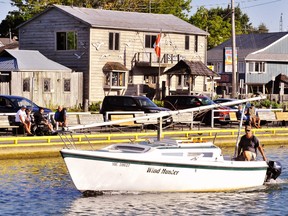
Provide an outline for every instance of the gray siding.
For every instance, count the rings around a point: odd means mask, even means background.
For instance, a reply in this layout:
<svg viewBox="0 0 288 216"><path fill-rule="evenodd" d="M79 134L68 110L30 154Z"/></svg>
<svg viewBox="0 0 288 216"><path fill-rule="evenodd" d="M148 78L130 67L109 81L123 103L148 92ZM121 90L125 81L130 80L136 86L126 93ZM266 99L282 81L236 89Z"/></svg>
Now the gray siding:
<svg viewBox="0 0 288 216"><path fill-rule="evenodd" d="M49 13L44 13L36 19L30 21L28 25L24 25L23 27L19 29L19 48L29 50L38 50L44 55L48 58L59 63L68 67L75 71L83 71L84 87L85 87L84 92L88 92L89 88L88 82L89 78L88 70L89 66L89 28L85 25L74 18L70 16L65 15L57 10L50 10ZM78 34L78 50L56 50L56 33L60 31L76 31ZM81 60L76 58L75 54L79 55L83 54L85 54L81 56Z"/></svg>
<svg viewBox="0 0 288 216"><path fill-rule="evenodd" d="M95 27L91 28L79 19L56 9L51 9L26 23L20 27L19 31L20 41L20 49L31 49L38 50L48 58L68 67L75 71L83 71L83 99L88 99L93 102L102 100L105 94L117 92L105 92L103 88L104 80L104 75L102 69L106 62L119 62L124 64L124 53L126 49L126 66L130 71L132 68L132 62L134 55L138 52L154 52L153 48L149 49L145 48L145 34L151 34L156 35L155 31L153 32L117 29L113 25L113 28L99 28ZM194 47L195 35L190 32L190 49L185 51L185 33L169 33L163 34L163 38L161 42L161 53L173 54L175 55L179 54L188 60L200 60L206 63L206 35L201 31L198 37L198 52L194 52ZM60 31L77 31L78 35L78 50L68 51L64 50L56 51L56 32ZM120 50L109 50L109 32L120 32ZM135 84L143 84L143 75L151 70L150 67L142 68L142 77L137 77ZM196 89L203 92L203 78L197 78ZM95 44L103 43L100 49L96 51ZM166 81L166 76L162 76L160 81ZM128 82L128 71L126 77L126 89ZM78 59L74 54L83 55ZM124 45L129 43L129 46Z"/></svg>
<svg viewBox="0 0 288 216"><path fill-rule="evenodd" d="M286 35L275 43L270 46L269 45L266 49L262 49L264 50L260 53L265 53L276 54L274 53L281 54L287 54L288 52L288 35Z"/></svg>

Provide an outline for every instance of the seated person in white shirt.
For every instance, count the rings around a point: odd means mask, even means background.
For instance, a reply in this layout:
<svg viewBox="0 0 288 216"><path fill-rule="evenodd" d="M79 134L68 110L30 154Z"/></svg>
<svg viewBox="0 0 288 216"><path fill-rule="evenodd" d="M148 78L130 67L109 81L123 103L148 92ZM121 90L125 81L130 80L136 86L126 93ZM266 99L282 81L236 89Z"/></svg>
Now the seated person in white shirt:
<svg viewBox="0 0 288 216"><path fill-rule="evenodd" d="M34 135L31 132L31 123L28 119L25 111L26 110L26 106L22 105L20 111L19 109L17 113L16 114L15 118L15 122L18 126L19 125L23 124L23 126L25 130L28 135Z"/></svg>

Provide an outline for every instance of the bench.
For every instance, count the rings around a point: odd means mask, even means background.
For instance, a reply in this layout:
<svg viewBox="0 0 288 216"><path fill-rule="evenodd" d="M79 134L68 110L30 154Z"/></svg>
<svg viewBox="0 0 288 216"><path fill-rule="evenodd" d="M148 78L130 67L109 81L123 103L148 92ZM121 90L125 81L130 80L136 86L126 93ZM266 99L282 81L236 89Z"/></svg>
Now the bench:
<svg viewBox="0 0 288 216"><path fill-rule="evenodd" d="M282 122L282 126L286 126L286 122L288 121L288 112L275 112L276 118L278 122Z"/></svg>
<svg viewBox="0 0 288 216"><path fill-rule="evenodd" d="M18 132L19 126L14 125L10 125L10 123L8 117L9 116L0 116L0 129L4 129L6 133L9 130L7 129L11 129L13 130L13 134L14 132L17 136Z"/></svg>
<svg viewBox="0 0 288 216"><path fill-rule="evenodd" d="M103 123L104 121L103 115L98 113L96 114L87 114L83 115L79 114L79 124L84 125L92 124L97 123Z"/></svg>
<svg viewBox="0 0 288 216"><path fill-rule="evenodd" d="M238 123L239 125L240 121L241 120L238 120L236 113L236 112L229 112L229 119L230 125L233 123Z"/></svg>
<svg viewBox="0 0 288 216"><path fill-rule="evenodd" d="M112 127L113 125L116 126L132 128L141 128L142 130L142 125L144 124L140 124L134 121L126 121L128 122L124 122L113 124ZM111 121L115 121L119 120L128 119L134 118L134 115L136 114L112 114L110 115Z"/></svg>
<svg viewBox="0 0 288 216"><path fill-rule="evenodd" d="M261 122L264 121L268 122L267 123L268 126L268 123L272 122L273 123L279 121L276 118L275 112L271 111L258 111L258 117L260 118ZM260 125L262 125L261 123Z"/></svg>
<svg viewBox="0 0 288 216"><path fill-rule="evenodd" d="M151 126L152 126L154 130L157 127L153 127L158 124L158 119L156 118L146 118L144 119L137 119L136 122L137 124L141 124L142 125L142 129L145 129ZM145 116L149 117L149 115L154 115L152 114L141 113L137 113L136 112L135 117L141 117Z"/></svg>
<svg viewBox="0 0 288 216"><path fill-rule="evenodd" d="M176 124L176 126L178 125L182 126L182 130L183 130L183 126L189 126L189 129L192 129L194 124L197 124L199 129L201 122L199 121L195 121L193 120L194 116L193 116L192 112L188 113L180 113L172 115L173 123L173 129Z"/></svg>
<svg viewBox="0 0 288 216"><path fill-rule="evenodd" d="M98 123L103 123L104 121L103 115L99 113L95 114L82 114L84 115L79 114L79 121L80 125L88 125ZM94 130L93 131L98 129L98 128L102 129L103 126L98 126L100 127L95 127L87 129L90 131Z"/></svg>
<svg viewBox="0 0 288 216"><path fill-rule="evenodd" d="M70 114L72 115L67 115L67 122L68 126L80 125L78 124L80 124L79 119L79 115L77 114Z"/></svg>

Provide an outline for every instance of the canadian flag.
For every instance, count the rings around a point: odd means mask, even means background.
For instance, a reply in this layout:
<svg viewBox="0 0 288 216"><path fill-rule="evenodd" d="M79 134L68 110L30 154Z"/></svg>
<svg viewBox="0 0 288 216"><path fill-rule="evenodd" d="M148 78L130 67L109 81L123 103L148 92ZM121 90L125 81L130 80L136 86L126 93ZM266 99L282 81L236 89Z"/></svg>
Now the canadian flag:
<svg viewBox="0 0 288 216"><path fill-rule="evenodd" d="M157 57L160 58L161 52L160 43L161 39L161 35L160 32L157 36L156 40L153 46Z"/></svg>

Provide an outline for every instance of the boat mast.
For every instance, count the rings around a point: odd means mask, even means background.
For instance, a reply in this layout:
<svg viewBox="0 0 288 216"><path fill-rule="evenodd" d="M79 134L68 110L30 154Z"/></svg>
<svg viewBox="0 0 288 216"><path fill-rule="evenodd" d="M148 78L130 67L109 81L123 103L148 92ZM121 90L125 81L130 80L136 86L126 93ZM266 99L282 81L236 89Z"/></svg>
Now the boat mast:
<svg viewBox="0 0 288 216"><path fill-rule="evenodd" d="M234 4L234 0L231 0L232 19L231 22L232 20L232 94L232 98L237 98L237 79L236 70L237 66L236 55L236 44L235 27L235 13Z"/></svg>

